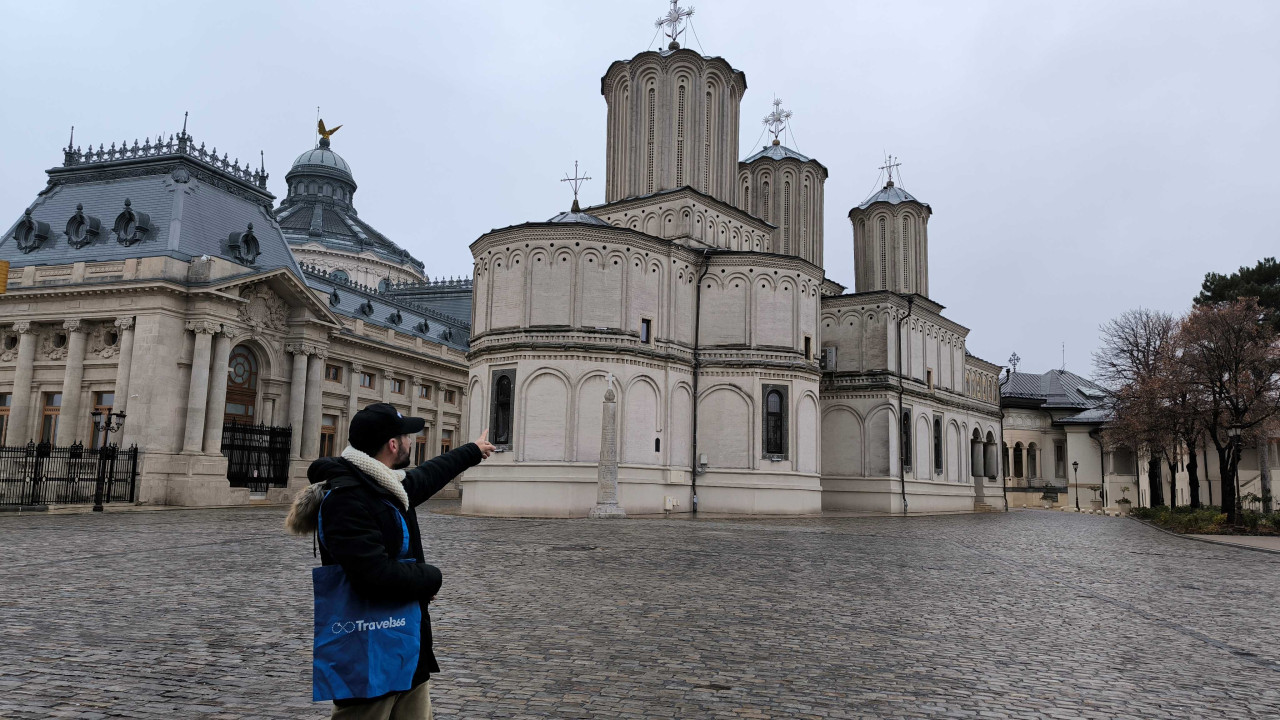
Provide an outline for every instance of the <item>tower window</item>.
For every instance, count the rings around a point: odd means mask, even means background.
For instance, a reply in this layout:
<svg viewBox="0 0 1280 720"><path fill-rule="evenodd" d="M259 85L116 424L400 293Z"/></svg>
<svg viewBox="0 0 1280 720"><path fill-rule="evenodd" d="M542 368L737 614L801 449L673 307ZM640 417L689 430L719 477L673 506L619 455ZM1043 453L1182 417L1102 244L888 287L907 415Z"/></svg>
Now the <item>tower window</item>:
<svg viewBox="0 0 1280 720"><path fill-rule="evenodd" d="M710 189L709 177L710 171L711 157L712 127L712 94L710 90L706 93L705 122L704 134L705 138L704 145L703 171L703 192L710 194Z"/></svg>
<svg viewBox="0 0 1280 720"><path fill-rule="evenodd" d="M644 344L650 344L652 341L652 320L648 318L642 318L640 325L640 342Z"/></svg>
<svg viewBox="0 0 1280 720"><path fill-rule="evenodd" d="M682 84L678 89L677 123L676 142L676 188L684 185L685 176L684 169L685 110L686 88Z"/></svg>
<svg viewBox="0 0 1280 720"><path fill-rule="evenodd" d="M943 445L942 422L941 416L935 416L933 423L933 442L934 468L935 474L943 474Z"/></svg>
<svg viewBox="0 0 1280 720"><path fill-rule="evenodd" d="M655 134L655 112L656 94L655 89L651 87L648 91L647 122L647 193L652 193L654 189Z"/></svg>
<svg viewBox="0 0 1280 720"><path fill-rule="evenodd" d="M909 280L909 269L910 265L909 252L909 242L908 217L902 217L902 230L900 239L902 246L902 256L903 292L911 292L911 288Z"/></svg>
<svg viewBox="0 0 1280 720"><path fill-rule="evenodd" d="M493 372L493 383L490 425L490 432L491 442L497 446L511 447L512 437L513 398L515 370L499 370Z"/></svg>
<svg viewBox="0 0 1280 720"><path fill-rule="evenodd" d="M887 289L887 251L886 220L882 216L879 220L879 239L880 261L880 289Z"/></svg>
<svg viewBox="0 0 1280 720"><path fill-rule="evenodd" d="M806 360L812 360L812 338L807 335L804 338L804 356Z"/></svg>
<svg viewBox="0 0 1280 720"><path fill-rule="evenodd" d="M907 408L902 409L901 423L900 442L901 448L902 466L905 471L910 471L912 464L912 440L911 435L912 425L911 410Z"/></svg>
<svg viewBox="0 0 1280 720"><path fill-rule="evenodd" d="M790 194L791 184L789 181L784 183L783 208L783 220L782 224L783 230L783 253L790 253L791 249L790 242Z"/></svg>
<svg viewBox="0 0 1280 720"><path fill-rule="evenodd" d="M770 183L766 180L762 185L762 195L761 200L762 214L761 218L767 222L769 221L770 193Z"/></svg>
<svg viewBox="0 0 1280 720"><path fill-rule="evenodd" d="M765 385L763 389L765 394L763 438L764 454L769 457L785 459L787 454L787 387L780 385Z"/></svg>

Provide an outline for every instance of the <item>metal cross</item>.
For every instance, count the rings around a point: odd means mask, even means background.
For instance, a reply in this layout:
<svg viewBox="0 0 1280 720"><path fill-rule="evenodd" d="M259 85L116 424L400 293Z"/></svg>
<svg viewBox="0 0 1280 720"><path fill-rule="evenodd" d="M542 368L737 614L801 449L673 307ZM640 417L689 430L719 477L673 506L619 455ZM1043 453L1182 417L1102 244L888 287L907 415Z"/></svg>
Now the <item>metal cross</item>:
<svg viewBox="0 0 1280 720"><path fill-rule="evenodd" d="M885 164L877 168L888 172L888 182L892 184L894 170L902 165L894 156L888 155L885 160Z"/></svg>
<svg viewBox="0 0 1280 720"><path fill-rule="evenodd" d="M793 115L792 111L782 110L782 99L775 98L773 101L774 110L765 117L762 122L773 136L774 144L779 144L779 136L785 129L789 120Z"/></svg>
<svg viewBox="0 0 1280 720"><path fill-rule="evenodd" d="M1015 351L1009 358L1009 362L1012 368L1013 372L1017 372L1017 367L1021 359Z"/></svg>
<svg viewBox="0 0 1280 720"><path fill-rule="evenodd" d="M570 183L574 193L573 212L579 212L578 196L581 185L586 181L592 179L588 176L579 176L578 161L575 160L575 171L572 178L568 174L560 181Z"/></svg>
<svg viewBox="0 0 1280 720"><path fill-rule="evenodd" d="M666 27L665 35L670 38L669 49L679 49L678 37L685 31L681 26L683 22L694 14L694 9L691 5L688 9L678 8L678 0L670 0L671 7L666 15L655 21L655 27L661 28Z"/></svg>

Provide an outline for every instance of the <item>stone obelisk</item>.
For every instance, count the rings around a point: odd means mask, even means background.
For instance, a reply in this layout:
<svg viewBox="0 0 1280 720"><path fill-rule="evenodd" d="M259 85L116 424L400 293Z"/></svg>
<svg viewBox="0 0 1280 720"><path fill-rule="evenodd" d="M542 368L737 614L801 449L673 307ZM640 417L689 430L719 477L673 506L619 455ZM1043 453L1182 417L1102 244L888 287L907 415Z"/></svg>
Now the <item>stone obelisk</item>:
<svg viewBox="0 0 1280 720"><path fill-rule="evenodd" d="M618 463L617 412L616 395L612 386L614 380L610 374L609 383L605 393L603 404L601 445L598 466L598 481L597 504L589 513L590 518L606 519L626 517L625 511L618 503L617 489Z"/></svg>

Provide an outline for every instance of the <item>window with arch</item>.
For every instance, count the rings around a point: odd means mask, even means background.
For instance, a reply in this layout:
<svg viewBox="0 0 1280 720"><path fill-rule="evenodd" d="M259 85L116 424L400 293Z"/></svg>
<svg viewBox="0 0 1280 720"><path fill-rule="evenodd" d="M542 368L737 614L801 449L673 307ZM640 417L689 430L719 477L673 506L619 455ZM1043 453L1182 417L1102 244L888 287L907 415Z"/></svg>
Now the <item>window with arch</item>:
<svg viewBox="0 0 1280 720"><path fill-rule="evenodd" d="M770 196L770 182L767 180L762 183L761 194L761 200L760 204L762 211L761 219L769 222Z"/></svg>
<svg viewBox="0 0 1280 720"><path fill-rule="evenodd" d="M685 123L686 89L682 83L678 88L677 110L676 145L676 187L681 187L685 184L684 157Z"/></svg>
<svg viewBox="0 0 1280 720"><path fill-rule="evenodd" d="M933 440L934 470L935 474L942 474L944 470L944 445L942 427L942 416L935 416L933 420Z"/></svg>
<svg viewBox="0 0 1280 720"><path fill-rule="evenodd" d="M711 153L712 125L712 110L713 104L712 93L709 89L706 94L704 116L705 116L703 160L703 192L710 194L710 175Z"/></svg>
<svg viewBox="0 0 1280 720"><path fill-rule="evenodd" d="M910 252L909 221L907 216L902 217L901 231L902 259L903 292L911 292L910 275Z"/></svg>
<svg viewBox="0 0 1280 720"><path fill-rule="evenodd" d="M800 251L802 256L807 255L809 242L808 233L809 224L810 192L810 187L807 179L803 186L801 201L801 206Z"/></svg>
<svg viewBox="0 0 1280 720"><path fill-rule="evenodd" d="M1016 442L1013 451L1013 477L1020 478L1024 478L1024 447L1021 442Z"/></svg>
<svg viewBox="0 0 1280 720"><path fill-rule="evenodd" d="M259 369L256 357L250 349L243 345L237 345L229 355L226 400L224 420L245 423L256 423L255 416ZM303 382L303 378L296 378L293 382Z"/></svg>
<svg viewBox="0 0 1280 720"><path fill-rule="evenodd" d="M647 193L652 193L654 189L655 136L655 118L656 90L651 86L648 90L647 105L647 136L646 151L647 173Z"/></svg>
<svg viewBox="0 0 1280 720"><path fill-rule="evenodd" d="M787 253L791 252L790 239L790 195L791 185L790 181L784 182L783 205L783 218L782 222L783 234L783 253Z"/></svg>
<svg viewBox="0 0 1280 720"><path fill-rule="evenodd" d="M515 369L493 370L492 379L490 419L490 441L496 446L509 450L512 442L512 425L513 413Z"/></svg>
<svg viewBox="0 0 1280 720"><path fill-rule="evenodd" d="M886 219L882 216L879 220L879 244L880 266L880 289L887 289L887 242Z"/></svg>
<svg viewBox="0 0 1280 720"><path fill-rule="evenodd" d="M900 448L903 470L910 472L912 465L912 420L910 408L903 408L900 420Z"/></svg>
<svg viewBox="0 0 1280 720"><path fill-rule="evenodd" d="M347 273L343 270L335 270L330 273L330 279L340 282L349 282L349 277Z"/></svg>
<svg viewBox="0 0 1280 720"><path fill-rule="evenodd" d="M788 388L782 385L763 385L764 394L763 441L764 455L769 458L786 459L788 451L787 437L788 433L788 402L787 398Z"/></svg>
<svg viewBox="0 0 1280 720"><path fill-rule="evenodd" d="M313 181L312 183L308 183L307 188L307 194L316 194L316 185Z"/></svg>
<svg viewBox="0 0 1280 720"><path fill-rule="evenodd" d="M743 208L745 212L750 213L751 204L750 203L750 182L744 182L743 187Z"/></svg>

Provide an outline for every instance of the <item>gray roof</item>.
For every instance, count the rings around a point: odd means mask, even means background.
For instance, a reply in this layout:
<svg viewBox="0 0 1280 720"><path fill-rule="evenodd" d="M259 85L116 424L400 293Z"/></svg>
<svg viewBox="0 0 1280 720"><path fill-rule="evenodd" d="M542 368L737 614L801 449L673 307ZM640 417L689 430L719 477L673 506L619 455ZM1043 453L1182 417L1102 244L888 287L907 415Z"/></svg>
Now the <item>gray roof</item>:
<svg viewBox="0 0 1280 720"><path fill-rule="evenodd" d="M1086 379L1066 370L1052 370L1042 374L1010 372L1002 382L1000 390L1002 400L1038 400L1038 405L1046 409L1093 409L1106 403L1108 395L1105 389Z"/></svg>
<svg viewBox="0 0 1280 720"><path fill-rule="evenodd" d="M340 156L329 148L327 138L320 145L299 155L294 162L290 172L292 173L302 171L318 169L332 169L351 176L351 171L347 162Z"/></svg>
<svg viewBox="0 0 1280 720"><path fill-rule="evenodd" d="M307 285L328 295L330 310L336 314L362 320L365 324L395 329L400 332L421 337L465 352L469 349L470 323L437 310L398 298L392 294L331 277L324 271L306 264L303 268ZM425 332L419 324L424 322L427 326Z"/></svg>
<svg viewBox="0 0 1280 720"><path fill-rule="evenodd" d="M884 202L891 204L897 204L905 202L915 202L928 207L928 203L922 203L902 188L897 186L890 179L885 186L858 205L858 209L865 209L875 203Z"/></svg>
<svg viewBox="0 0 1280 720"><path fill-rule="evenodd" d="M761 158L770 158L776 160L780 160L790 158L795 159L801 162L810 162L812 159L780 144L765 145L762 150L749 157L741 162L750 163Z"/></svg>
<svg viewBox="0 0 1280 720"><path fill-rule="evenodd" d="M24 253L14 233L24 219L23 208L8 209L13 220L0 240L0 259L9 260L12 266L53 265L167 255L186 261L204 255L221 257L254 272L288 268L300 277L301 273L270 210L275 197L265 190L266 173L248 171L195 148L190 136L183 134L174 142L110 151L64 150L64 165L48 170L48 184L29 207L32 221L48 227L48 235L38 246ZM79 209L86 219L98 219L98 235L85 234L80 248L66 232ZM250 223L259 253L251 259L234 251L232 234L248 233ZM120 238L114 230L118 218L124 215L127 202L138 227L147 226L147 231Z"/></svg>
<svg viewBox="0 0 1280 720"><path fill-rule="evenodd" d="M569 211L560 213L548 219L547 222L552 223L576 223L594 225L608 225L609 223L589 213L581 212L575 198L573 208Z"/></svg>
<svg viewBox="0 0 1280 720"><path fill-rule="evenodd" d="M472 317L473 293L473 281L468 278L443 280L427 280L421 283L395 284L388 292L391 296L408 303L433 309L455 318L463 319Z"/></svg>

